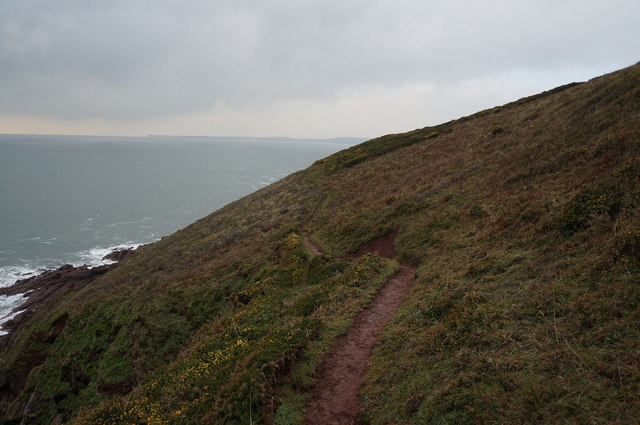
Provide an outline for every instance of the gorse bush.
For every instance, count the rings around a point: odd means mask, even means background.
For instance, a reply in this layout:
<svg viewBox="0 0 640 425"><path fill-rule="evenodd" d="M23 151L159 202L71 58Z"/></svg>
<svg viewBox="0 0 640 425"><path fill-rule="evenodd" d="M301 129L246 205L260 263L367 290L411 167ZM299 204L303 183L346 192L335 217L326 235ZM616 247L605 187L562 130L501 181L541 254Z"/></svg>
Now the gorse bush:
<svg viewBox="0 0 640 425"><path fill-rule="evenodd" d="M277 404L275 398L276 387L284 381L304 349L317 340L323 328L331 327L334 321L353 316L393 268L377 257L370 255L357 260L324 260L321 264L305 250L298 234L289 233L273 246L280 260L248 277L242 290L247 305L237 306L238 310L207 325L198 334L188 355L148 378L148 383L139 387L130 396L114 401L86 414L78 423L102 425L121 424L136 424L227 423L231 424L262 423L270 421ZM314 276L325 276L320 280L309 280L311 270Z"/></svg>
<svg viewBox="0 0 640 425"><path fill-rule="evenodd" d="M615 219L622 207L622 193L618 192L614 186L600 185L595 187L586 189L580 192L571 202L561 220L562 229L568 232L577 232L587 228L591 219L601 214L607 214L611 219Z"/></svg>

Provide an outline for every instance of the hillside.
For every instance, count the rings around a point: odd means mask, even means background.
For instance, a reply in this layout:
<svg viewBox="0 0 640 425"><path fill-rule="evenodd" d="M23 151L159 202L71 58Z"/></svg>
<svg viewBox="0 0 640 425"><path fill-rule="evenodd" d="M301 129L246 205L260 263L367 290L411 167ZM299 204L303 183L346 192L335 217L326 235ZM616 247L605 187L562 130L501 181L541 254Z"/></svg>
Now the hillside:
<svg viewBox="0 0 640 425"><path fill-rule="evenodd" d="M403 264L417 268L408 296L378 337L361 390L363 423L381 424L638 423L640 403L640 64L584 83L569 85L441 125L375 139L342 151L238 201L137 252L85 286L51 300L48 307L32 317L0 359L0 410L3 424L194 424L301 423L324 358L381 286ZM381 238L394 241L392 260L374 254L348 256ZM316 256L304 243L305 235L324 251Z"/></svg>

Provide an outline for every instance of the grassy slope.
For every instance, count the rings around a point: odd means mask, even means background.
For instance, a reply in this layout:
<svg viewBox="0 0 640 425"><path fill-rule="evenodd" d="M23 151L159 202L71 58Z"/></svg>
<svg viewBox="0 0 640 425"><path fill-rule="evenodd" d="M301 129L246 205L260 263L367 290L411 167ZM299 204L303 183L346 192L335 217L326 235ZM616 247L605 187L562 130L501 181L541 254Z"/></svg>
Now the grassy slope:
<svg viewBox="0 0 640 425"><path fill-rule="evenodd" d="M59 300L54 311L40 314L0 363L0 403L7 421L31 414L30 423L50 423L56 414L65 420L76 415L80 406L100 406L81 413L74 423L239 423L258 422L297 423L318 359L396 265L370 256L357 261L338 257L389 231L397 231L397 258L420 267L409 300L386 328L375 351L363 393L364 407L372 424L417 423L629 423L637 419L640 378L639 329L640 230L638 217L640 157L640 65L583 84L570 86L432 128L379 138L339 153L223 209L140 252L82 290ZM322 209L307 226L329 255L314 259L299 243L300 228L322 199ZM55 342L46 336L58 318L66 324Z"/></svg>
<svg viewBox="0 0 640 425"><path fill-rule="evenodd" d="M354 247L359 241L340 235L354 230L372 236L386 228L398 229L399 256L421 267L409 301L381 337L364 390L365 408L373 424L412 423L631 423L637 421L640 388L639 267L638 173L640 169L640 71L639 66L551 96L454 124L452 132L382 157L326 183L334 189L334 206L345 205L342 217L325 215L327 225L319 229L323 242L337 251Z"/></svg>

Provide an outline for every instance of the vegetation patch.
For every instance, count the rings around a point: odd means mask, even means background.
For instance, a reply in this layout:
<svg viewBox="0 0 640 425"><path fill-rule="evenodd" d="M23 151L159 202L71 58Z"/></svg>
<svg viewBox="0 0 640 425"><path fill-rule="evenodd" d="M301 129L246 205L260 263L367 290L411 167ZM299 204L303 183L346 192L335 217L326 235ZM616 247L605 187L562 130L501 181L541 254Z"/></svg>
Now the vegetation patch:
<svg viewBox="0 0 640 425"><path fill-rule="evenodd" d="M224 208L170 236L146 247L85 287L55 300L53 309L36 314L11 348L0 357L0 409L5 423L136 424L300 424L319 363L398 264L371 254L356 260L347 256L380 237L394 235L396 259L418 267L409 297L379 335L361 394L363 411L370 425L486 423L635 424L640 410L639 328L640 308L640 136L640 64L586 83L567 86L438 126L378 138L336 154ZM303 246L300 228L327 253L315 257Z"/></svg>
<svg viewBox="0 0 640 425"><path fill-rule="evenodd" d="M291 232L273 247L280 260L248 278L242 291L249 301L235 312L205 326L193 341L187 355L151 376L128 397L117 399L83 415L76 424L117 424L140 423L152 424L209 423L264 423L274 420L274 411L279 422L291 417L290 406L293 401L285 401L281 411L277 397L278 386L295 379L298 385L309 379L312 370L302 365L302 375L290 372L298 364L318 363L322 350L313 346L325 346L344 329L344 323L366 304L386 277L394 268L377 257L369 255L357 260L331 260L326 258L320 263L306 253L297 234Z"/></svg>
<svg viewBox="0 0 640 425"><path fill-rule="evenodd" d="M373 139L356 146L344 150L336 153L326 158L321 163L325 165L330 172L334 172L386 154L394 150L427 140L439 137L443 133L451 132L450 126L445 124L434 127L427 127L406 133L398 134L392 134Z"/></svg>
<svg viewBox="0 0 640 425"><path fill-rule="evenodd" d="M601 214L607 214L611 219L615 219L621 208L621 203L623 194L615 190L615 187L607 185L600 185L595 187L587 188L582 191L572 200L564 214L561 218L561 225L562 229L568 232L578 232L587 228L589 224L590 220Z"/></svg>

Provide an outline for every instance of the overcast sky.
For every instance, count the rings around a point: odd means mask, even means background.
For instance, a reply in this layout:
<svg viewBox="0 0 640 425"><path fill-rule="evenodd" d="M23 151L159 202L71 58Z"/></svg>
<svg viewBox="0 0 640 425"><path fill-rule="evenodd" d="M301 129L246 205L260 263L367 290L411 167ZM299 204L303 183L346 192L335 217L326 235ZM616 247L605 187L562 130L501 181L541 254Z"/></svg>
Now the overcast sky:
<svg viewBox="0 0 640 425"><path fill-rule="evenodd" d="M432 125L574 81L582 81L640 61L640 0L623 0L173 0L0 0L0 133L140 135L155 134L316 137L352 136L371 137Z"/></svg>

